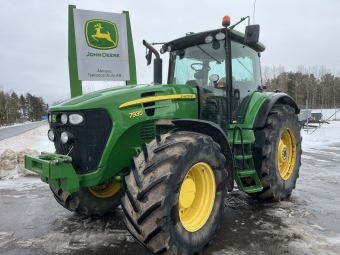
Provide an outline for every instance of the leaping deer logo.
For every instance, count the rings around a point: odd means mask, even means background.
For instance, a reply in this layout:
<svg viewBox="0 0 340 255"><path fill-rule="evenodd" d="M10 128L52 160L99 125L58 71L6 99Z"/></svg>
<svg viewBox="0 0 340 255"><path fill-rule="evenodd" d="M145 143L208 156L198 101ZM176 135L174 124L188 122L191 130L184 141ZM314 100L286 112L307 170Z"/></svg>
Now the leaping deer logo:
<svg viewBox="0 0 340 255"><path fill-rule="evenodd" d="M113 49L117 47L119 43L119 37L118 30L116 24L111 21L100 19L94 19L86 21L85 26L85 38L87 43L89 47L101 50L108 50Z"/></svg>
<svg viewBox="0 0 340 255"><path fill-rule="evenodd" d="M107 30L107 33L101 33L100 29L101 30L103 28L100 23L98 23L94 25L95 31L96 29L96 34L92 35L91 35L93 39L95 39L97 42L98 40L97 38L101 39L105 39L109 41L110 42L112 42L115 47L116 45L116 43L112 40L109 32Z"/></svg>

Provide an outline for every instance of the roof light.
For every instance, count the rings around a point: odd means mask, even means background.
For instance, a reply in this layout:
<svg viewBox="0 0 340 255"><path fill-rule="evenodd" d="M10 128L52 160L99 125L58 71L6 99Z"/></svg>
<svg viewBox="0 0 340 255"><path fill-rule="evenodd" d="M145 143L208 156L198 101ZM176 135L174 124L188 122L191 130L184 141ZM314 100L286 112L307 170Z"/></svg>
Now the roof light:
<svg viewBox="0 0 340 255"><path fill-rule="evenodd" d="M163 47L160 49L160 53L163 54L166 52L164 48Z"/></svg>
<svg viewBox="0 0 340 255"><path fill-rule="evenodd" d="M212 35L208 35L205 39L205 43L211 43L213 40L213 36Z"/></svg>
<svg viewBox="0 0 340 255"><path fill-rule="evenodd" d="M227 28L230 24L230 17L226 15L226 16L223 17L222 22L222 26L226 27Z"/></svg>
<svg viewBox="0 0 340 255"><path fill-rule="evenodd" d="M215 40L221 40L225 39L225 34L220 32L221 33L216 34L215 38L217 39Z"/></svg>
<svg viewBox="0 0 340 255"><path fill-rule="evenodd" d="M170 45L168 45L167 50L169 52L171 52L172 46Z"/></svg>

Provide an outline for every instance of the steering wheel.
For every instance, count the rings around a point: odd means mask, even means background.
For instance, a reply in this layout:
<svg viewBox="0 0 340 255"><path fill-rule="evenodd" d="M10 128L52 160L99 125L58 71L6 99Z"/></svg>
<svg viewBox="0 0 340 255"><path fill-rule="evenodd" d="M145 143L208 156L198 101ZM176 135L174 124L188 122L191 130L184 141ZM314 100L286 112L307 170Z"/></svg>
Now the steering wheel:
<svg viewBox="0 0 340 255"><path fill-rule="evenodd" d="M192 69L197 72L197 71L202 70L203 70L204 66L206 68L205 71L210 71L211 69L211 67L207 65L200 63L194 63L190 65L191 69ZM202 66L201 69L197 69L193 66L195 66L198 65Z"/></svg>

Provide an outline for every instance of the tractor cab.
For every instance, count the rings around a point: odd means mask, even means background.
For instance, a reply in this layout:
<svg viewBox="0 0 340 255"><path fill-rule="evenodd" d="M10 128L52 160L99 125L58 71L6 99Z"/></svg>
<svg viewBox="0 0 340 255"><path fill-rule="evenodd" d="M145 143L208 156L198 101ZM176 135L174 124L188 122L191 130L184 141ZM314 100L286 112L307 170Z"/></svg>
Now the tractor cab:
<svg viewBox="0 0 340 255"><path fill-rule="evenodd" d="M170 61L168 79L167 84L186 84L198 87L200 99L200 118L208 120L220 124L227 117L227 101L231 101L232 113L232 120L242 124L241 106L248 103L250 97L254 92L262 90L260 67L260 58L259 49L252 48L236 40L228 39L230 47L229 52L231 52L229 59L226 53L226 43L225 34L219 30L202 33L206 36L202 44L202 34L191 34L183 38L167 43L164 48L170 51ZM227 61L231 69L231 79L227 80L226 69L227 71ZM227 100L227 86L231 86L231 91L230 98Z"/></svg>
<svg viewBox="0 0 340 255"><path fill-rule="evenodd" d="M223 24L224 28L198 33L187 33L186 36L163 44L160 53L169 53L169 69L167 83L189 85L197 87L200 102L199 107L199 118L205 120L213 121L217 124L228 123L243 123L246 109L253 93L262 91L260 60L260 52L265 51L265 46L258 42L259 32L259 25L247 26L244 34L232 29L238 24L247 18L242 18L241 21L228 28L230 21L223 19Z"/></svg>

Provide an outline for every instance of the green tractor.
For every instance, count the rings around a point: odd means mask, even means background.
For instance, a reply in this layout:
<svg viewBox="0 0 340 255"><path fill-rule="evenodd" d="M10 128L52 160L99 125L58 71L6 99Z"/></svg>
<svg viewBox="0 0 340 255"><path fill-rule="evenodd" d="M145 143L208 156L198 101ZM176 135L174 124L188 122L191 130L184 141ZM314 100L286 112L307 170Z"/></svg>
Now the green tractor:
<svg viewBox="0 0 340 255"><path fill-rule="evenodd" d="M148 49L147 60L150 65L152 53L156 56L154 63L154 83L147 85L134 85L105 89L73 98L50 108L48 137L55 145L56 153L43 152L39 157L25 156L25 167L39 174L42 181L49 184L56 201L67 209L87 216L100 215L114 211L120 204L124 212L126 227L135 239L155 254L199 254L211 240L220 223L226 195L233 190L235 181L240 190L259 200L279 201L290 197L297 180L301 163L301 138L297 115L299 111L297 104L289 95L279 92L264 92L261 80L260 55L266 47L258 41L259 25L248 25L244 34L234 30L235 25L230 26L230 20L227 15L223 20L223 28L199 33L189 33L184 37L163 44L160 53L169 53L169 70L166 84L162 84L162 61L158 52L147 42L143 42Z"/></svg>

